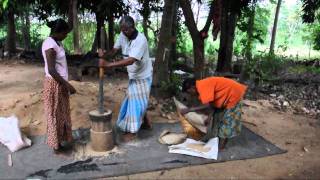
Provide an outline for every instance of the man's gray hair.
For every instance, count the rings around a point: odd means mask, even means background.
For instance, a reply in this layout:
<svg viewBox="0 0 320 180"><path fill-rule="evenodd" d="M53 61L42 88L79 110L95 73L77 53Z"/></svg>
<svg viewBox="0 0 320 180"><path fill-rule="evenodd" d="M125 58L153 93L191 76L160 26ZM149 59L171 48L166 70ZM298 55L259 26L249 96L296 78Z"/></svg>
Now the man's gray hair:
<svg viewBox="0 0 320 180"><path fill-rule="evenodd" d="M133 18L130 16L123 16L120 21L120 25L126 25L126 26L134 28L135 26L135 24Z"/></svg>

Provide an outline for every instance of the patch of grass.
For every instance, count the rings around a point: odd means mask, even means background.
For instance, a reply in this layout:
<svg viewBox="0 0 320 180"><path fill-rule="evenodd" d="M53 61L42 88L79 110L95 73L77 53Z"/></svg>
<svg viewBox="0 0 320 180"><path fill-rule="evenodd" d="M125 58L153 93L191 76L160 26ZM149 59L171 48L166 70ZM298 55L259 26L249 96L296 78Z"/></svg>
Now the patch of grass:
<svg viewBox="0 0 320 180"><path fill-rule="evenodd" d="M307 73L307 72L311 73L320 74L320 68L319 68L312 66L296 65L298 66L289 67L288 71L292 73L299 74Z"/></svg>
<svg viewBox="0 0 320 180"><path fill-rule="evenodd" d="M292 60L297 60L297 61L301 60L310 59L319 59L320 57L320 51L314 50L307 46L302 45L302 46L293 47L289 47L285 50L278 48L275 49L275 53L277 56L281 56L286 57ZM260 45L259 47L258 45L256 51L259 52L269 53L269 47L264 45Z"/></svg>

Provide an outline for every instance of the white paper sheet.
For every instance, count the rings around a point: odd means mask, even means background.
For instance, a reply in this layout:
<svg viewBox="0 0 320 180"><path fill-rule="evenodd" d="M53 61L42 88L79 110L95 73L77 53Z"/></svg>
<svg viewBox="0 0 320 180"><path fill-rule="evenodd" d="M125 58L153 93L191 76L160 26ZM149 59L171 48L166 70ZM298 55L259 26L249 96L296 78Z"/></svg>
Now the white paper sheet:
<svg viewBox="0 0 320 180"><path fill-rule="evenodd" d="M219 141L217 137L211 139L206 143L199 141L194 140L189 138L187 138L185 142L181 144L169 146L169 153L175 153L188 155L193 156L200 157L208 159L213 159L217 160L218 156L218 147Z"/></svg>

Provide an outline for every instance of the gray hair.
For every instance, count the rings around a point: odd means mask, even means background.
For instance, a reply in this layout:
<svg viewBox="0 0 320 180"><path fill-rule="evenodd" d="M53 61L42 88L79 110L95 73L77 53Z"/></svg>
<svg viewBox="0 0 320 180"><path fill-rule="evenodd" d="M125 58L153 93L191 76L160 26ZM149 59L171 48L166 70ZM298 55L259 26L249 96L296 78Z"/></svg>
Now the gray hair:
<svg viewBox="0 0 320 180"><path fill-rule="evenodd" d="M135 24L133 18L130 16L123 16L120 21L120 25L125 25L129 27L134 28L135 26Z"/></svg>

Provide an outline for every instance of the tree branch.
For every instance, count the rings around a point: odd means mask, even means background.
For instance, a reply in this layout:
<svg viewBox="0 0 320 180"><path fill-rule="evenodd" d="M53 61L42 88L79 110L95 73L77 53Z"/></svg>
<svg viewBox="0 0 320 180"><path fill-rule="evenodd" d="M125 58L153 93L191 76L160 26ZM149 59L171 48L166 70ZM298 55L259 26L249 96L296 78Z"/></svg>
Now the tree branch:
<svg viewBox="0 0 320 180"><path fill-rule="evenodd" d="M210 27L212 20L214 12L214 1L212 1L210 5L209 15L208 15L205 26L203 28L201 31L201 32L205 32L207 33Z"/></svg>
<svg viewBox="0 0 320 180"><path fill-rule="evenodd" d="M196 25L193 15L193 14L189 0L179 0L180 5L183 11L183 13L185 17L185 22L188 29L190 33L192 38L196 38L194 37L199 36L199 32Z"/></svg>

